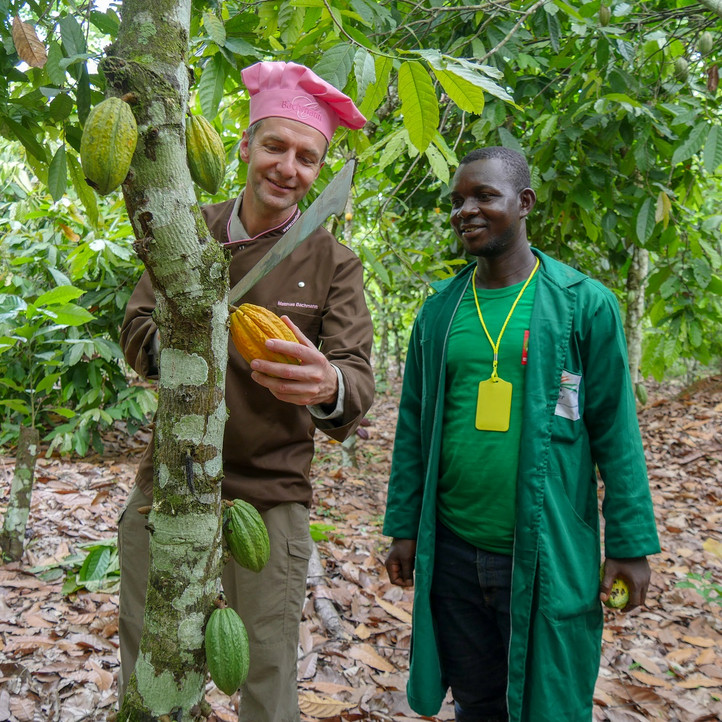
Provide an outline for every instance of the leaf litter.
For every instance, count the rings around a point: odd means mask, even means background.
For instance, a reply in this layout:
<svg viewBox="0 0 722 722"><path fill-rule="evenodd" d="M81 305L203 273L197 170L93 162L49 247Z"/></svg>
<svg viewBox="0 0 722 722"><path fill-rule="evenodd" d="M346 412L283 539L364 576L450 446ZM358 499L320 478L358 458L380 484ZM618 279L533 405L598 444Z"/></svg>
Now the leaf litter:
<svg viewBox="0 0 722 722"><path fill-rule="evenodd" d="M594 722L623 722L652 719L673 722L704 722L722 718L722 379L717 375L677 393L658 387L640 415L662 552L650 559L653 574L646 607L623 615L607 609L601 664L594 697ZM147 439L147 429L129 439L120 426L106 436L106 453L75 461L54 457L38 460L26 550L21 562L0 567L0 722L114 720L117 701L118 646L117 581L111 573L93 587L69 584L70 594L62 594L69 560L106 546L115 535L117 518L132 483L135 469ZM301 627L299 650L299 700L304 722L367 720L454 720L449 697L436 718L418 717L405 702L413 592L391 585L382 565L389 541L381 532L398 397L392 392L378 398L355 444L358 467L341 465L349 450L318 433L311 515L317 534L323 576L309 585ZM228 698L209 681L206 694L213 707L212 722L235 722L238 695ZM15 458L10 454L0 457L0 516L5 512ZM328 599L340 625L337 634L327 632L319 601Z"/></svg>

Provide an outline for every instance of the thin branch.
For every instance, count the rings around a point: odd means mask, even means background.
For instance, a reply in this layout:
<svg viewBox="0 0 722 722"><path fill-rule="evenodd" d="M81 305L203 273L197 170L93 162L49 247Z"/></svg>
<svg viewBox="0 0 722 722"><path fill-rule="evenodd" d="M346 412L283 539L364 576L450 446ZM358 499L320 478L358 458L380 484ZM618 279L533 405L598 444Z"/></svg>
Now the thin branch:
<svg viewBox="0 0 722 722"><path fill-rule="evenodd" d="M496 46L482 57L478 62L482 63L501 49L513 36L524 21L540 7L544 5L548 0L537 0L518 20L509 32Z"/></svg>

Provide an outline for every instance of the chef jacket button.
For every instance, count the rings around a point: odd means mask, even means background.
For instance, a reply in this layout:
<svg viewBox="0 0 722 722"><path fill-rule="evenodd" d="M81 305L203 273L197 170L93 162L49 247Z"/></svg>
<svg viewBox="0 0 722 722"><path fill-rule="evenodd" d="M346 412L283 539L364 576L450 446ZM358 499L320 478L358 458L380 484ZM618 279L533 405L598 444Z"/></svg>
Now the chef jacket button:
<svg viewBox="0 0 722 722"><path fill-rule="evenodd" d="M304 288L305 286L305 282L299 280L298 285L300 288Z"/></svg>

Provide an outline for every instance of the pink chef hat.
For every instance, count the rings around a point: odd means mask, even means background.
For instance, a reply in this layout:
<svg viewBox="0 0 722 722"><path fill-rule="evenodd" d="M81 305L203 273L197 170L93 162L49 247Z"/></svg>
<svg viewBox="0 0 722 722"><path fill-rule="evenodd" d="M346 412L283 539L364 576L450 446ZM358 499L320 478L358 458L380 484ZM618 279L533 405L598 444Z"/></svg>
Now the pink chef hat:
<svg viewBox="0 0 722 722"><path fill-rule="evenodd" d="M352 129L360 129L367 121L348 96L304 66L292 62L262 61L242 70L241 75L250 95L250 125L266 117L282 117L298 121L317 129L330 141L339 124Z"/></svg>

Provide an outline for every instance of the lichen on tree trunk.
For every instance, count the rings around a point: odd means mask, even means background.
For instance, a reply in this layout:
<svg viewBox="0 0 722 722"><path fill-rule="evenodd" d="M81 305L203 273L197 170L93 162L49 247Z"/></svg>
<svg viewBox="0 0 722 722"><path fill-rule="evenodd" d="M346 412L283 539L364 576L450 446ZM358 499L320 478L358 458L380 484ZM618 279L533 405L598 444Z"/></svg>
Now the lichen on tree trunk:
<svg viewBox="0 0 722 722"><path fill-rule="evenodd" d="M138 126L138 143L129 175L123 187L126 204L137 240L135 247L152 281L156 299L155 320L159 329L160 349L158 400L155 434L153 505L148 518L150 537L150 566L143 632L138 659L120 710L119 720L157 719L165 714L180 722L201 719L206 676L203 631L219 590L222 561L220 498L223 432L226 420L225 379L228 351L228 263L222 248L211 238L197 204L185 157L185 120L189 88L187 60L191 2L186 0L123 0L119 36L101 64L111 94L130 100Z"/></svg>
<svg viewBox="0 0 722 722"><path fill-rule="evenodd" d="M10 495L0 535L0 549L3 557L11 561L17 561L21 559L24 549L24 539L30 510L34 473L39 451L39 432L35 427L20 426L19 436L14 473L10 491Z"/></svg>

